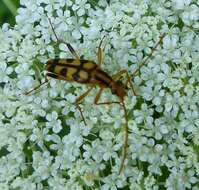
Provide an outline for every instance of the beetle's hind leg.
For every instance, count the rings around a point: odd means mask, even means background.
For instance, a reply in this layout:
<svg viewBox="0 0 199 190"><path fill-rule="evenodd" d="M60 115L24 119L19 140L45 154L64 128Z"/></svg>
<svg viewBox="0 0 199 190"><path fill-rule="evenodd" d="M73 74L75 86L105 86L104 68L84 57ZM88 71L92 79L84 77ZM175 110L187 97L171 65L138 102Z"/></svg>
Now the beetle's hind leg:
<svg viewBox="0 0 199 190"><path fill-rule="evenodd" d="M125 129L124 143L123 148L123 155L121 161L120 167L119 170L119 174L121 174L123 170L125 162L127 156L128 144L128 124L127 111L125 105L123 101L114 101L110 102L112 101L104 102L98 102L100 98L103 91L103 87L102 89L101 87L97 94L94 101L94 104L99 105L106 104L108 105L113 104L117 104L121 105L124 111L125 120L126 122L124 130Z"/></svg>
<svg viewBox="0 0 199 190"><path fill-rule="evenodd" d="M79 60L81 58L79 56L70 43L66 42L63 40L58 38L57 33L56 35L55 29L49 17L47 17L48 19L53 32L53 34L54 34L57 41L57 43L64 43L68 48L71 53L75 58Z"/></svg>

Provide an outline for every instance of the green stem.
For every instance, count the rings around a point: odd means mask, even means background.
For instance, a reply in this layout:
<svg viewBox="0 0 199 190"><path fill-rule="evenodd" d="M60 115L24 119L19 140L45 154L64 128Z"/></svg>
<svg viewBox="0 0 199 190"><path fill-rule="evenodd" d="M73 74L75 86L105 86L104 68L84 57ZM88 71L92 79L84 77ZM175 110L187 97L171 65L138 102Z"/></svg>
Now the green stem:
<svg viewBox="0 0 199 190"><path fill-rule="evenodd" d="M15 16L17 12L17 8L11 0L3 0L4 3L8 8L12 14L13 15Z"/></svg>

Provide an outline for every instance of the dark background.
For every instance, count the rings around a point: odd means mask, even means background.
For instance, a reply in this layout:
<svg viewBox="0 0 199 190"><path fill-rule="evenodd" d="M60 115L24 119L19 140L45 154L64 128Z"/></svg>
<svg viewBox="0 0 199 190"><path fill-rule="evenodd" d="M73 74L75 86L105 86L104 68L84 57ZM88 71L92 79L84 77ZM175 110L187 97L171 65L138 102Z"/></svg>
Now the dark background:
<svg viewBox="0 0 199 190"><path fill-rule="evenodd" d="M0 25L1 27L3 23L8 23L12 26L14 26L15 22L15 17L17 13L17 9L19 8L19 1L21 0L0 0Z"/></svg>

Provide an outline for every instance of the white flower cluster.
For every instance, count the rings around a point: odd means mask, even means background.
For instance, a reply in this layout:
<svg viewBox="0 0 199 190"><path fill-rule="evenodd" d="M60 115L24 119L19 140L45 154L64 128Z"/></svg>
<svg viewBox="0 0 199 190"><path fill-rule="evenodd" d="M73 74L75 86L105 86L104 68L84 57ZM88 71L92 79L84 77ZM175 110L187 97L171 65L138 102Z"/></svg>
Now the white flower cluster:
<svg viewBox="0 0 199 190"><path fill-rule="evenodd" d="M0 189L12 189L33 190L54 189L58 190L97 189L107 190L126 189L159 189L178 190L189 189L198 190L199 166L199 36L199 0L162 0L158 1L136 0L21 0L21 6L16 17L16 25L12 28L6 23L0 29L0 173ZM93 101L98 89L94 90L86 97L81 106L87 123L85 126L74 103L76 98L86 91L87 86L69 82L51 79L49 83L30 95L23 94L38 85L40 81L44 81L43 68L46 61L57 56L61 58L70 58L71 54L63 43L58 45L48 18L50 18L58 37L70 43L84 59L97 60L97 48L102 37L106 36L103 46L103 69L111 75L122 69L127 69L130 74L135 71L150 52L162 34L166 34L162 43L157 48L147 62L132 79L137 96L129 90L125 98L125 102L128 114L129 132L128 153L124 169L121 175L118 174L122 153L125 120L122 108L118 104L94 106ZM118 101L107 89L101 96L101 101Z"/></svg>

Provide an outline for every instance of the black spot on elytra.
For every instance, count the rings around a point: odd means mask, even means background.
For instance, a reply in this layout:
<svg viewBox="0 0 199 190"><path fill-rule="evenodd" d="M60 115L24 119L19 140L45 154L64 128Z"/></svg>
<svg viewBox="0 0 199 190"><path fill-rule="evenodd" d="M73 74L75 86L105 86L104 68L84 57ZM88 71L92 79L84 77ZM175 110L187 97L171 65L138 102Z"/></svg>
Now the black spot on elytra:
<svg viewBox="0 0 199 190"><path fill-rule="evenodd" d="M75 59L69 58L65 60L68 62L66 63L72 63L74 60Z"/></svg>
<svg viewBox="0 0 199 190"><path fill-rule="evenodd" d="M58 77L58 75L53 73L46 73L46 75L52 78L53 78L57 79Z"/></svg>
<svg viewBox="0 0 199 190"><path fill-rule="evenodd" d="M88 62L88 60L80 60L81 65L83 65L83 64Z"/></svg>
<svg viewBox="0 0 199 190"><path fill-rule="evenodd" d="M67 68L63 68L60 72L61 75L65 77L66 77L67 73Z"/></svg>

